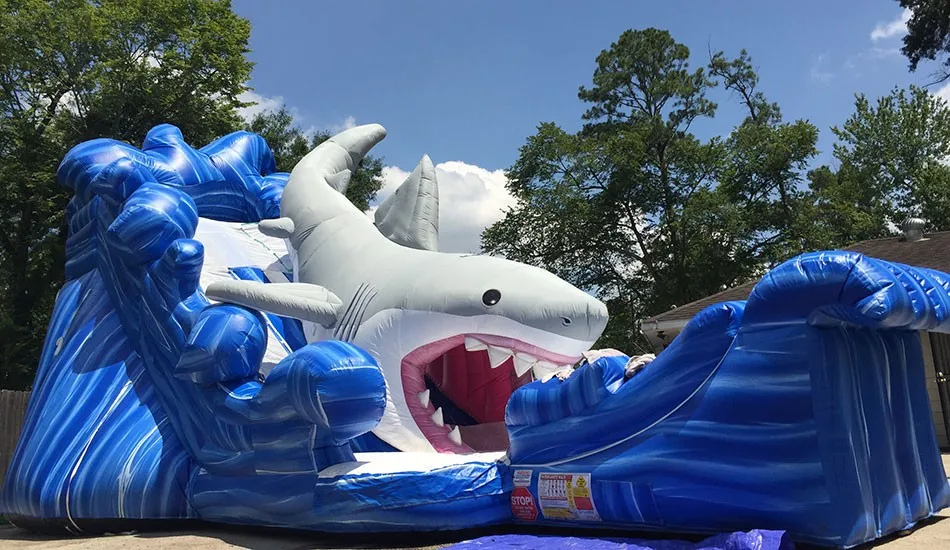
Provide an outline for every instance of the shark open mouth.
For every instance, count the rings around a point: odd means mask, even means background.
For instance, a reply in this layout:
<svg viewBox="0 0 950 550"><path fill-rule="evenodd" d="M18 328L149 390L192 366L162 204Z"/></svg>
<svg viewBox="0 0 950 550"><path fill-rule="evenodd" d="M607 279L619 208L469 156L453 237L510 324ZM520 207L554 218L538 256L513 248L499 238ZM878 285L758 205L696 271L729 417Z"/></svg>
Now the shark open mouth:
<svg viewBox="0 0 950 550"><path fill-rule="evenodd" d="M523 385L557 371L570 367L582 357L563 356L513 338L482 334L453 336L419 347L403 358L401 366L402 385L410 413L420 430L436 451L448 453L468 453L508 450L508 437L504 420L505 408L512 393Z"/></svg>

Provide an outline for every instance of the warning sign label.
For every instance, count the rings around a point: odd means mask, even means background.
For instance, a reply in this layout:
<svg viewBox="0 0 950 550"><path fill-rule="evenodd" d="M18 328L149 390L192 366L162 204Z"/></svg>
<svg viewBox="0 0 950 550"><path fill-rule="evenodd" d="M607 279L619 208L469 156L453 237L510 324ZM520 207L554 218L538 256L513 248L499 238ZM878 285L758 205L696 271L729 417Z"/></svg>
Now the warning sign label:
<svg viewBox="0 0 950 550"><path fill-rule="evenodd" d="M590 474L554 473L539 473L538 496L540 504L541 512L546 519L569 519L587 521L601 521L595 506L590 487Z"/></svg>
<svg viewBox="0 0 950 550"><path fill-rule="evenodd" d="M524 521L537 521L538 510L533 497L526 487L516 487L512 493L511 498L511 509L515 518Z"/></svg>
<svg viewBox="0 0 950 550"><path fill-rule="evenodd" d="M530 486L532 475L532 470L515 470L513 477L513 482L516 487L526 487Z"/></svg>

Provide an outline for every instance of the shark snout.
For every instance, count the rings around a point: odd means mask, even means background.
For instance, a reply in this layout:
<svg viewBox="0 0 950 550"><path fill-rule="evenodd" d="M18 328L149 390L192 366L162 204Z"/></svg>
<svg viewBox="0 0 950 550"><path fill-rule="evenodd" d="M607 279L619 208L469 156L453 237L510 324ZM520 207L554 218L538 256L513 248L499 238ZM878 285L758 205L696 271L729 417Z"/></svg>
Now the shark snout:
<svg viewBox="0 0 950 550"><path fill-rule="evenodd" d="M586 320L588 331L588 340L596 340L602 334L606 327L608 320L608 311L606 305L599 300L592 299L587 302Z"/></svg>
<svg viewBox="0 0 950 550"><path fill-rule="evenodd" d="M522 318L521 322L535 328L579 341L590 342L596 341L605 330L608 319L607 307L599 300L576 288L569 288L558 298L539 305L534 314Z"/></svg>
<svg viewBox="0 0 950 550"><path fill-rule="evenodd" d="M561 333L577 340L588 341L596 341L606 328L608 317L607 309L604 303L584 293L584 299L580 301L585 305L573 314L565 314L560 321L565 330Z"/></svg>

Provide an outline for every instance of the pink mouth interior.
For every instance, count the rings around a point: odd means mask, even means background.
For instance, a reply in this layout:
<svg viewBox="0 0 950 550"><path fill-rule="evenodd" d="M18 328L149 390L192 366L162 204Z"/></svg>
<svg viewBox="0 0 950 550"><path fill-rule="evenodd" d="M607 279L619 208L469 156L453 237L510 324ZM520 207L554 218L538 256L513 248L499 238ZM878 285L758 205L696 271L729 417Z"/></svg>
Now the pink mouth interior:
<svg viewBox="0 0 950 550"><path fill-rule="evenodd" d="M457 453L504 451L508 449L508 435L504 421L505 409L509 398L516 389L532 381L534 376L530 370L519 377L515 372L514 359L510 358L497 368L491 368L487 350L467 351L464 344L465 335L458 335L418 348L403 359L401 371L404 392L410 412L423 434L438 452ZM537 358L560 364L571 364L575 359L555 354L515 339L486 335L471 335L484 343L530 354ZM460 446L451 440L448 434L457 425L463 442ZM432 417L438 407L442 409L444 426L440 426ZM429 389L430 403L425 406L418 395Z"/></svg>

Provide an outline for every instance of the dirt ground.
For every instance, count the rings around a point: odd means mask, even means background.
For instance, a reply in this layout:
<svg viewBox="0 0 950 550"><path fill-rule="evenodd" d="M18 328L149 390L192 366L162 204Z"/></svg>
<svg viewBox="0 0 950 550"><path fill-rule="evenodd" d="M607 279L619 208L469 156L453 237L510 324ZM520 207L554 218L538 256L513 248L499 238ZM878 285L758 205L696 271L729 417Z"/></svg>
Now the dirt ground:
<svg viewBox="0 0 950 550"><path fill-rule="evenodd" d="M14 550L40 550L70 548L78 550L103 550L152 549L173 547L206 550L232 548L243 548L257 550L286 550L368 548L436 549L475 537L471 535L449 535L448 539L435 539L423 540L419 538L399 540L391 535L359 541L355 547L351 538L320 539L304 534L286 534L269 531L261 532L245 529L210 528L193 531L167 532L150 532L89 538L67 538L38 535L8 526L0 526L0 548ZM950 510L943 510L938 516L923 523L912 531L901 536L892 537L861 547L890 550L927 550L950 549ZM943 454L945 469L950 473L950 454Z"/></svg>
<svg viewBox="0 0 950 550"><path fill-rule="evenodd" d="M237 532L221 529L209 529L197 531L139 533L86 538L58 538L33 534L20 529L0 527L0 548L14 550L74 549L79 550L113 550L175 548L202 550L237 548L264 550L341 549L355 547L341 545L340 541L327 541L301 535L289 535L277 533L257 534L250 532ZM369 542L354 548L396 548L381 540L374 544ZM442 548L450 543L443 543L429 546L399 545L398 548L432 549Z"/></svg>

